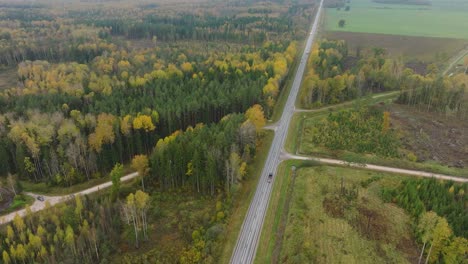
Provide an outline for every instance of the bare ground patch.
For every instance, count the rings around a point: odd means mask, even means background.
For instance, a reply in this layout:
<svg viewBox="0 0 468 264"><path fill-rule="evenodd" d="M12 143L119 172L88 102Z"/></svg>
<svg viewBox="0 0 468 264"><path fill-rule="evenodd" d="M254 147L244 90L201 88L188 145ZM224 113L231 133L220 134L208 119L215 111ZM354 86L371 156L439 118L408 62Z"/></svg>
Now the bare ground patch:
<svg viewBox="0 0 468 264"><path fill-rule="evenodd" d="M443 60L447 60L462 49L468 44L468 40L444 38L418 37L410 36L365 33L343 32L325 32L324 37L328 39L343 40L347 42L350 55L355 56L358 48L363 49L375 47L385 48L390 56L395 57L403 56L407 61L421 61L426 63Z"/></svg>
<svg viewBox="0 0 468 264"><path fill-rule="evenodd" d="M454 116L446 116L442 114L436 113L418 111L416 107L411 107L395 104L388 106L391 116L391 122L393 127L401 131L401 140L405 148L416 154L418 161L433 161L454 167L463 168L468 168L468 120L462 120Z"/></svg>

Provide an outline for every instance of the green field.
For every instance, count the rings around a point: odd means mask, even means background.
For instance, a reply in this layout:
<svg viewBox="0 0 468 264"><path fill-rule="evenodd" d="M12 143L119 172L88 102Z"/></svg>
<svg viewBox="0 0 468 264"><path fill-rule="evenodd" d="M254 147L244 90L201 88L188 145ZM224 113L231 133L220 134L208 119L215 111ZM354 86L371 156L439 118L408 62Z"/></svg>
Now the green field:
<svg viewBox="0 0 468 264"><path fill-rule="evenodd" d="M449 38L468 39L468 31L466 27L468 24L468 2L452 0L432 0L432 6L382 4L376 3L371 0L352 0L349 4L351 9L348 11L331 8L326 9L326 28L330 31L340 31L370 33L377 33L398 35L436 37ZM342 29L338 25L339 19L343 19L347 22Z"/></svg>
<svg viewBox="0 0 468 264"><path fill-rule="evenodd" d="M269 210L267 218L278 218L278 215L287 214L287 222L280 248L276 247L279 252L277 259L271 259L271 253L257 256L257 263L267 259L275 263L409 263L417 259L418 249L411 236L411 220L404 210L392 204L383 203L379 196L380 189L384 186L396 186L403 177L393 175L346 168L323 166L298 169L288 213L281 210ZM347 191L356 190L358 195L354 198L349 198L340 194L341 181ZM272 227L266 224L262 236L275 236L276 230L265 230ZM259 252L264 252L260 246Z"/></svg>

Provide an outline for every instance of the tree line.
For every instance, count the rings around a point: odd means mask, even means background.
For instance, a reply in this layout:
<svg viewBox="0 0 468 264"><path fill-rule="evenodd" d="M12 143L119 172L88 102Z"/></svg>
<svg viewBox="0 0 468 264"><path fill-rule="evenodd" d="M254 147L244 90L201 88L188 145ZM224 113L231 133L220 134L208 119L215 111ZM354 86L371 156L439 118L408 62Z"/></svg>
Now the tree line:
<svg viewBox="0 0 468 264"><path fill-rule="evenodd" d="M347 46L344 41L333 41L323 40L313 48L308 63L308 71L303 86L301 97L301 104L305 107L317 107L330 104L334 104L362 96L371 93L395 90L401 90L397 103L415 106L424 111L435 111L445 113L452 113L465 118L468 110L465 96L466 85L465 76L460 75L452 78L447 76L441 77L436 66L432 64L428 66L428 73L424 75L417 74L411 69L407 68L401 59L391 59L386 57L385 50L381 48L373 48L370 53L361 53L354 57L349 56ZM354 60L358 62L349 63Z"/></svg>
<svg viewBox="0 0 468 264"><path fill-rule="evenodd" d="M466 227L468 223L468 218L466 212L466 204L468 200L466 194L467 184L458 184L448 181L439 181L435 179L412 179L403 181L397 188L386 188L382 189L382 198L387 202L394 202L408 211L417 223L414 229L415 234L418 240L423 244L419 259L419 263L462 263L468 251L468 242L467 238L468 234Z"/></svg>
<svg viewBox="0 0 468 264"><path fill-rule="evenodd" d="M401 60L387 59L384 50L379 48L374 48L371 55L355 58L352 60L358 60L357 63L349 63L348 49L345 41L333 41L323 40L313 47L308 63L308 71L303 86L301 100L302 105L306 107L317 107L330 104L334 104L359 97L371 93L380 92L399 89L399 84L404 66Z"/></svg>

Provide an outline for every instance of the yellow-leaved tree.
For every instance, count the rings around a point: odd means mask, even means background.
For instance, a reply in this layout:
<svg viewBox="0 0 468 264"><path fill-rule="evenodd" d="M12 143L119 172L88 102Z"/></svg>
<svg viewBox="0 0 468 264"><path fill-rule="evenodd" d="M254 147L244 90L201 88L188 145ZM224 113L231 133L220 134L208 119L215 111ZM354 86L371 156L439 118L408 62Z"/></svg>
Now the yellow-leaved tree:
<svg viewBox="0 0 468 264"><path fill-rule="evenodd" d="M247 110L245 114L246 118L252 122L255 126L257 133L261 130L266 123L266 121L263 110L262 106L258 104L255 104Z"/></svg>
<svg viewBox="0 0 468 264"><path fill-rule="evenodd" d="M144 177L148 175L149 173L149 164L148 157L145 155L135 155L133 159L131 164L131 168L137 171L140 177L141 177L142 185L142 189L145 190L144 183Z"/></svg>

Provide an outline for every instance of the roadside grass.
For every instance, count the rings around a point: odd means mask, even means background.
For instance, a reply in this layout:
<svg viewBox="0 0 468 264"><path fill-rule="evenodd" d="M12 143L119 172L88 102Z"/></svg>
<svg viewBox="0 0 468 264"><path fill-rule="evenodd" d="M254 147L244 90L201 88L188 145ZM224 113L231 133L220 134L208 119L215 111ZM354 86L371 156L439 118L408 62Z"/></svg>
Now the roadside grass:
<svg viewBox="0 0 468 264"><path fill-rule="evenodd" d="M332 31L340 31L388 34L399 35L451 38L468 39L468 32L465 27L468 23L468 16L466 16L466 11L456 7L443 7L436 3L432 6L399 5L391 4L380 4L367 0L354 0L349 4L350 8L349 12L342 9L330 8L326 9L326 29ZM346 22L344 27L338 27L338 21L343 18ZM444 2L441 0L434 2Z"/></svg>
<svg viewBox="0 0 468 264"><path fill-rule="evenodd" d="M276 245L281 238L278 233L280 228L284 228L285 223L281 221L285 216L285 213L287 218L287 207L286 200L289 194L287 190L291 187L292 181L292 170L292 166L294 166L298 169L305 166L312 166L313 162L293 160L288 160L280 163L274 182L274 184L267 211L264 221L260 239L263 243L259 243L254 263L273 263L273 259Z"/></svg>
<svg viewBox="0 0 468 264"><path fill-rule="evenodd" d="M104 177L92 179L83 183L75 184L69 187L55 186L47 186L44 182L38 183L34 183L29 181L25 181L21 180L20 182L23 188L23 191L30 192L37 194L41 194L50 196L54 196L65 195L75 193L95 186L109 181L111 180L109 176L105 175ZM132 172L132 171L129 165L124 165L124 176Z"/></svg>
<svg viewBox="0 0 468 264"><path fill-rule="evenodd" d="M252 164L248 168L247 176L249 175L247 179L242 183L242 187L238 189L238 192L235 197L233 207L228 218L225 231L225 240L222 241L223 247L219 262L220 263L229 263L233 250L236 244L240 229L243 223L245 216L255 192L259 179L271 146L274 135L274 131L264 131L264 135Z"/></svg>
<svg viewBox="0 0 468 264"><path fill-rule="evenodd" d="M321 166L297 169L297 174L288 215L288 220L283 238L283 244L278 262L285 263L408 263L417 258L417 248L411 238L411 224L409 216L405 214L404 210L393 205L383 203L379 197L379 193L382 186L396 186L404 177L387 174L340 167ZM339 194L342 179L346 188L358 186L358 196L354 202L350 203L342 216L332 216L324 209L324 198ZM363 207L373 213L374 217L369 220L362 218ZM268 212L269 218L283 214L281 206L273 213L272 206ZM373 177L377 179L365 187L360 186L363 182ZM264 229L271 226L264 225ZM367 225L367 229L362 227Z"/></svg>
<svg viewBox="0 0 468 264"><path fill-rule="evenodd" d="M288 137L288 151L291 153L296 153L302 155L316 156L321 157L334 158L357 163L364 163L409 169L417 170L463 177L468 177L468 173L467 169L463 169L451 167L445 165L432 162L428 162L420 163L402 159L381 157L371 154L363 154L355 153L343 150L341 151L334 151L313 144L309 139L309 134L312 130L307 128L311 127L317 122L326 117L326 113L319 114L317 113L297 113L293 119L294 125L289 129L294 129L294 134Z"/></svg>
<svg viewBox="0 0 468 264"><path fill-rule="evenodd" d="M23 194L19 194L14 197L12 202L8 208L1 212L0 211L0 216L5 215L10 213L24 208L28 205L32 205L34 203L35 199L32 197L28 195Z"/></svg>

